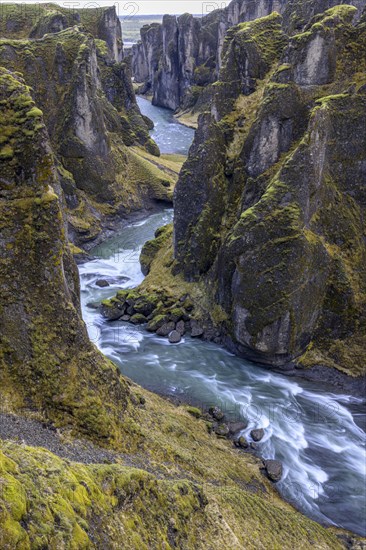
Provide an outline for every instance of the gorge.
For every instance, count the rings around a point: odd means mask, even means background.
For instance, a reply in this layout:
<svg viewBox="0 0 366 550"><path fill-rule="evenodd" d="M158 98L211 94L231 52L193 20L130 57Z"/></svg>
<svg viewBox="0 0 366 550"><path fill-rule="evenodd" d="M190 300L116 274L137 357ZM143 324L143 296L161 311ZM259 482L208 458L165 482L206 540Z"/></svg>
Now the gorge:
<svg viewBox="0 0 366 550"><path fill-rule="evenodd" d="M129 57L124 56L120 24L113 8L69 10L56 5L2 6L0 25L0 123L1 293L0 308L0 548L363 548L364 460L365 256L364 207L365 134L365 64L363 4L338 6L296 2L256 7L252 14L245 1L234 0L227 9L198 22L184 15L192 37L204 36L207 20L222 33L210 73L212 80L200 89L198 105L153 100L160 108L134 93ZM156 81L167 97L178 80L173 66ZM178 123L167 106L197 121L197 132ZM162 27L174 33L176 17L165 16ZM178 333L177 345L170 344L172 332ZM169 59L157 64L165 72ZM234 26L242 17L253 20ZM281 475L273 473L281 460Z"/></svg>

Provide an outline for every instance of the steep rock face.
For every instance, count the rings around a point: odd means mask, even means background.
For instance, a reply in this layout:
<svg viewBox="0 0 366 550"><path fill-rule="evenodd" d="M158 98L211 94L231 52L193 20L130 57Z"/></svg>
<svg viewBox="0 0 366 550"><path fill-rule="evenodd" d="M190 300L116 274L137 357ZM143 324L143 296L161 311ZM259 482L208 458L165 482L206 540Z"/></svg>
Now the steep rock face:
<svg viewBox="0 0 366 550"><path fill-rule="evenodd" d="M268 2L248 3L242 0L233 0L226 9L216 10L200 19L196 18L189 14L184 14L177 18L170 16L164 16L161 26L161 45L155 51L155 57L148 59L145 53L150 49L148 45L152 36L152 31L141 30L141 42L134 47L132 57L132 68L136 81L148 83L142 90L152 89L153 95L153 102L157 105L161 105L172 109L192 107L204 87L216 80L221 64L221 58L225 35L228 29L240 22L253 20L271 13L276 10L281 12L285 2ZM159 39L157 32L158 26L154 24L154 39Z"/></svg>
<svg viewBox="0 0 366 550"><path fill-rule="evenodd" d="M357 8L357 12L354 12L353 19L356 23L361 18L362 12L365 6L364 0L341 0L343 1L326 0L303 2L300 0L288 0L283 11L284 25L290 35L304 29L312 18L317 15L323 13L327 10L339 5L350 5Z"/></svg>
<svg viewBox="0 0 366 550"><path fill-rule="evenodd" d="M245 0L233 0L226 8L216 10L199 19L187 14L178 17L166 16L160 26L155 23L149 27L144 27L141 31L141 42L134 46L132 53L132 66L133 74L137 82L145 83L140 92L152 91L155 105L171 108L187 110L193 108L200 113L204 108L204 104L211 100L211 91L207 92L206 87L216 81L222 64L225 37L227 30L241 22L249 22L276 12L283 15L283 29L288 35L302 30L313 17L338 4L352 4L359 10L352 15L355 21L359 20L366 0L355 0L344 2L333 0L303 2L295 0L262 0L258 2L249 2ZM323 50L320 42L313 45L315 56ZM154 55L148 55L155 43Z"/></svg>
<svg viewBox="0 0 366 550"><path fill-rule="evenodd" d="M286 48L277 17L273 15L253 23L240 25L229 32L224 52L224 63L216 89L211 114L201 115L194 145L184 166L175 193L175 250L178 266L188 280L206 280L213 304L218 304L228 317L221 327L238 352L258 361L280 365L299 357L300 364L334 366L351 374L362 372L364 362L366 281L363 266L366 252L364 239L366 111L364 68L365 23L352 26L355 16L355 7L336 7L315 19L304 32L289 39ZM195 165L199 156L204 160L197 178ZM202 140L203 133L210 136L208 146Z"/></svg>
<svg viewBox="0 0 366 550"><path fill-rule="evenodd" d="M148 162L129 150L127 146L143 146L149 154L159 155L158 147L150 138L147 125L138 108L132 86L129 64L125 62L116 62L113 51L104 39L95 39L81 27L73 27L38 39L26 40L16 40L4 39L0 41L0 62L9 69L21 72L33 91L33 97L45 113L45 119L54 150L57 155L62 184L70 212L70 233L72 240L81 245L95 238L101 232L107 216L122 215L136 209L153 207L156 200L171 200L170 179L167 187L167 177ZM95 35L102 36L119 45L119 35L112 23L114 11L102 10L105 17L96 17L94 10L86 10L79 18L84 19Z"/></svg>
<svg viewBox="0 0 366 550"><path fill-rule="evenodd" d="M123 408L127 405L128 390L124 383L120 381L115 368L100 356L89 340L85 326L81 319L79 307L79 288L77 271L67 245L66 222L64 218L60 185L54 157L41 111L33 102L29 89L20 77L2 68L0 74L1 136L0 161L1 259L0 266L1 292L1 338L0 373L3 410L41 410L45 416L60 425L66 425L105 441L119 440ZM110 386L106 392L103 380L109 380Z"/></svg>
<svg viewBox="0 0 366 550"><path fill-rule="evenodd" d="M113 60L119 63L123 60L123 46L121 25L116 12L115 6L104 9L98 25L96 37L106 42L112 55ZM81 18L83 24L83 15Z"/></svg>
<svg viewBox="0 0 366 550"><path fill-rule="evenodd" d="M225 124L220 125L216 122L231 114L234 98L240 94L249 95L255 90L258 76L263 77L273 63L278 60L284 45L279 15L275 14L254 22L242 24L229 36L227 46L227 63L222 71L223 79L215 85L215 99L210 113L200 115L198 129L187 161L183 167L175 195L175 219L174 228L176 257L185 267L185 273L189 279L206 273L215 258L220 238L220 228L226 207L227 180L226 175L228 171L226 144L231 132ZM229 193L238 194L235 183ZM188 201L191 201L191 208L187 208Z"/></svg>
<svg viewBox="0 0 366 550"><path fill-rule="evenodd" d="M80 9L69 9L52 3L38 4L10 4L2 3L0 11L0 37L7 38L23 39L28 38L41 38L46 34L59 32L75 25L81 25L96 38L105 41L108 47L110 59L118 63L123 60L123 47L121 25L115 7Z"/></svg>
<svg viewBox="0 0 366 550"><path fill-rule="evenodd" d="M154 90L153 104L163 105L174 110L179 103L179 72L178 35L178 28L176 16L164 15L162 26L162 42L163 46Z"/></svg>
<svg viewBox="0 0 366 550"><path fill-rule="evenodd" d="M162 47L162 26L156 22L152 24L143 26L140 32L141 36L141 40L139 43L132 46L132 71L135 78L136 82L144 82L146 86L146 92L151 88L155 75L158 70Z"/></svg>

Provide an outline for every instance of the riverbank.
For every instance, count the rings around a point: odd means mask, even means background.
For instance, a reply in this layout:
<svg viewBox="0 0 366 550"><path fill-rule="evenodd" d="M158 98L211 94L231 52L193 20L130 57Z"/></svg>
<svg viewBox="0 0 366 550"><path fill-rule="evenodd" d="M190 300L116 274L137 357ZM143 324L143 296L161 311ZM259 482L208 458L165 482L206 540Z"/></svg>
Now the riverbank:
<svg viewBox="0 0 366 550"><path fill-rule="evenodd" d="M175 120L180 124L186 127L191 129L196 130L198 126L198 117L200 113L193 113L190 111L180 111L176 113L170 111ZM153 95L148 93L144 94L139 94L138 92L140 85L134 83L134 89L137 97L143 98L152 103ZM169 111L167 108L166 111Z"/></svg>
<svg viewBox="0 0 366 550"><path fill-rule="evenodd" d="M198 118L200 113L193 113L190 111L182 111L184 112L179 111L176 115L175 113L174 116L180 124L182 124L188 127L193 129L197 129L198 127Z"/></svg>

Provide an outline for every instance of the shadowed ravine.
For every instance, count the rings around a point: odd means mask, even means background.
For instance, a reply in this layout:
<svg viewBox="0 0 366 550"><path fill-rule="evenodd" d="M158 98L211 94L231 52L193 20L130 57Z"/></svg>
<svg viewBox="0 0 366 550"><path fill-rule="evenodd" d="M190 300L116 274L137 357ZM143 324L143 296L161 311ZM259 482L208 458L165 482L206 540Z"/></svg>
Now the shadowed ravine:
<svg viewBox="0 0 366 550"><path fill-rule="evenodd" d="M172 220L172 210L166 210L125 228L91 252L97 258L79 266L83 315L91 338L103 353L117 363L124 374L143 386L163 394L177 395L183 400L195 402L203 408L218 403L230 417L248 417L249 423L244 433L249 440L252 427L263 427L266 435L258 445L258 453L265 458L276 458L284 463L284 477L277 485L281 493L304 513L322 523L338 525L365 536L365 498L364 442L365 402L359 397L333 393L320 387L318 383L311 383L270 372L233 355L213 344L185 337L179 345L171 345L164 339L145 331L143 327L136 327L120 321L106 322L95 308L89 306L115 294L116 289L134 287L143 280L139 262L139 253L145 241L152 238L156 228ZM143 112L151 118L157 116L159 124L165 125L159 144L162 152L179 153L188 148L191 134L181 134L182 126L165 122L171 119L170 113L146 104L149 110ZM106 279L111 285L101 289L95 284L98 279ZM177 150L171 150L178 133ZM145 102L139 102L141 109Z"/></svg>

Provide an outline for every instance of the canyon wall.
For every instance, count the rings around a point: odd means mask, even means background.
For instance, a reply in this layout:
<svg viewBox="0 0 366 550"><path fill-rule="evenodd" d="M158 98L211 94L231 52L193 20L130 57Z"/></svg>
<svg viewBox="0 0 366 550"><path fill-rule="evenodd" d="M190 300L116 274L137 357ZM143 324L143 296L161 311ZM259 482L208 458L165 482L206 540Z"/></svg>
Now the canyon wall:
<svg viewBox="0 0 366 550"><path fill-rule="evenodd" d="M116 367L101 357L90 341L80 313L78 273L67 244L67 228L61 183L54 154L41 110L35 104L30 93L30 89L19 75L1 67L0 77L1 131L0 163L1 167L0 189L1 231L0 247L1 313L0 369L2 410L42 410L45 416L60 425L68 425L102 440L118 439L122 412L127 403L128 390L126 384L120 383ZM101 385L103 380L109 380L108 390ZM117 401L120 408L116 410Z"/></svg>
<svg viewBox="0 0 366 550"><path fill-rule="evenodd" d="M283 365L295 360L300 366L329 365L354 375L364 372L366 278L364 269L366 252L364 232L366 161L366 113L365 48L366 26L363 19L354 26L356 7L338 6L313 18L301 33L289 38L283 33L281 17L276 14L231 28L225 44L219 80L212 88L212 108L200 116L195 139L175 190L174 248L177 265L175 269L191 281L204 281L212 301L212 308L219 306L222 311L221 327L230 346L250 359L273 365Z"/></svg>
<svg viewBox="0 0 366 550"><path fill-rule="evenodd" d="M153 104L175 110L179 109L185 111L196 107L196 111L202 111L207 100L205 89L208 85L217 80L222 61L222 52L227 30L238 23L251 21L275 12L282 14L284 31L288 34L299 32L313 16L339 4L350 4L362 9L363 0L353 0L349 2L340 2L336 0L301 2L297 0L263 0L256 2L245 0L234 0L225 8L216 10L200 18L187 14L179 16L164 16L162 24L147 25L141 29L141 41L132 47L132 71L136 82L143 83L141 93L151 93ZM359 17L360 9L355 14L355 21Z"/></svg>
<svg viewBox="0 0 366 550"><path fill-rule="evenodd" d="M157 201L171 201L172 180L142 157L153 158L161 153L149 135L148 126L137 105L132 85L129 64L122 59L121 25L114 8L82 10L77 12L48 5L3 5L1 29L5 36L0 39L0 64L13 71L21 73L32 90L33 98L42 110L56 156L63 189L69 211L70 237L74 243L84 246L97 237L106 225L113 223L113 218L126 217L131 211L154 207ZM137 154L140 149L147 154ZM18 39L11 38L13 32ZM27 17L22 19L25 10Z"/></svg>

